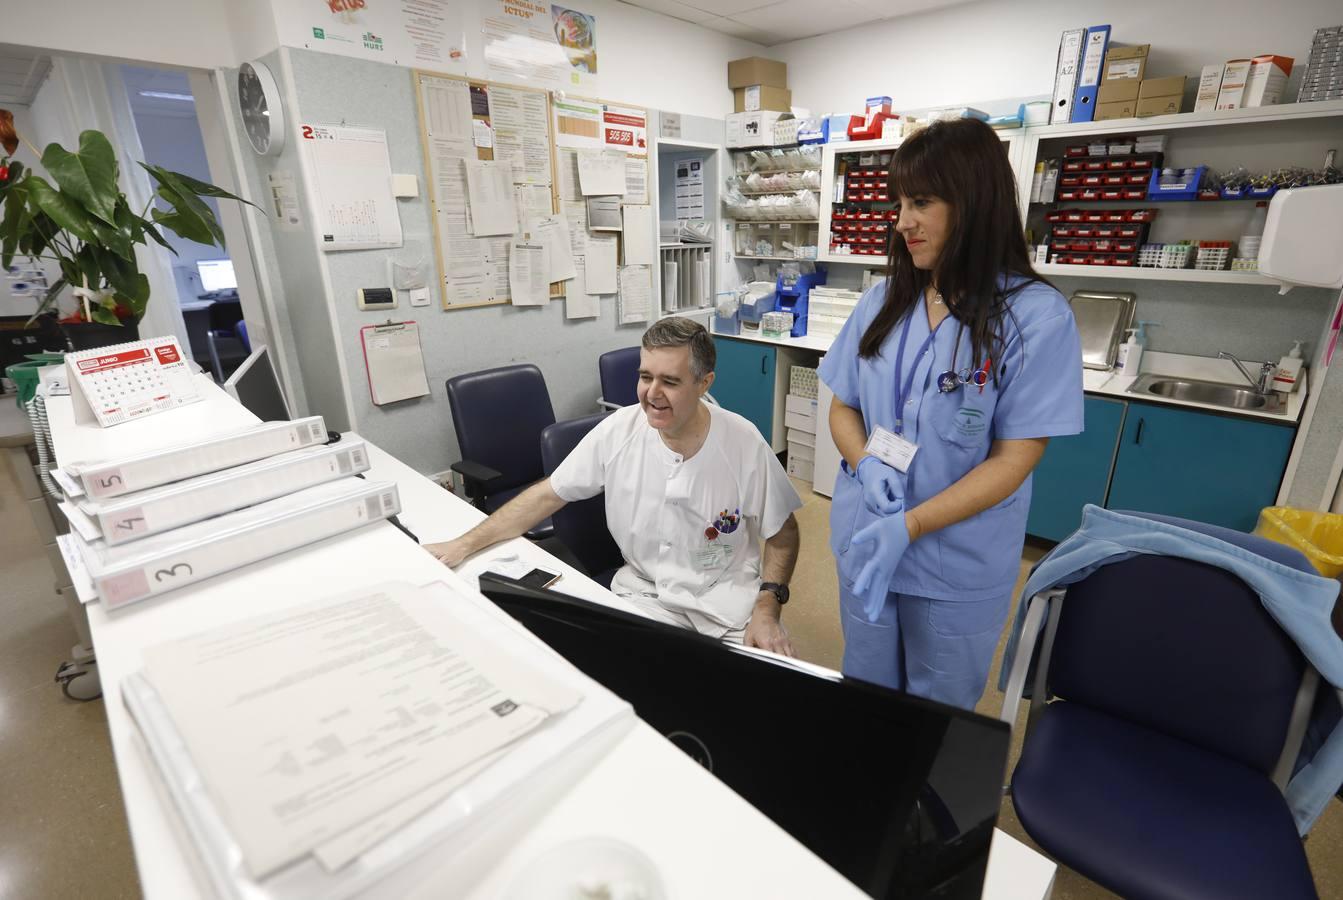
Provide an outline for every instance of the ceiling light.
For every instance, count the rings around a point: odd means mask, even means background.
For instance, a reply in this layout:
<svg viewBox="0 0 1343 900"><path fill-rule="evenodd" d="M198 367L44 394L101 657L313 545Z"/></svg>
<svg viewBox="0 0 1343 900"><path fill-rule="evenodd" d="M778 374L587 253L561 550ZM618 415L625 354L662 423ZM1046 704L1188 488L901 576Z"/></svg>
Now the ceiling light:
<svg viewBox="0 0 1343 900"><path fill-rule="evenodd" d="M179 101L194 102L194 97L190 94L177 93L173 92L147 91L142 90L138 92L139 96L150 98Z"/></svg>

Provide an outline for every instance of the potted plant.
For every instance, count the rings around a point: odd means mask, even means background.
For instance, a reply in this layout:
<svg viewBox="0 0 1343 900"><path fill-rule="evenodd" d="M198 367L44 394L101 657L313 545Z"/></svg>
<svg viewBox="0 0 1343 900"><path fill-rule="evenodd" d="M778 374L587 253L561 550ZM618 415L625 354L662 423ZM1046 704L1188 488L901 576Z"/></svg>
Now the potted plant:
<svg viewBox="0 0 1343 900"><path fill-rule="evenodd" d="M176 254L159 229L167 229L185 239L224 248L223 231L203 196L248 202L217 187L160 167L140 162L156 183L155 198L138 215L118 186L118 164L111 144L99 130L82 131L77 153L52 142L40 153L16 132L11 112L0 108L0 264L7 269L16 255L58 263L60 275L48 290L33 318L56 311L58 298L68 286L78 301L78 309L61 320L62 327L76 349L136 339L136 326L145 312L150 292L148 279L138 268L134 247L152 240ZM22 140L38 158L50 179L39 176L12 158Z"/></svg>

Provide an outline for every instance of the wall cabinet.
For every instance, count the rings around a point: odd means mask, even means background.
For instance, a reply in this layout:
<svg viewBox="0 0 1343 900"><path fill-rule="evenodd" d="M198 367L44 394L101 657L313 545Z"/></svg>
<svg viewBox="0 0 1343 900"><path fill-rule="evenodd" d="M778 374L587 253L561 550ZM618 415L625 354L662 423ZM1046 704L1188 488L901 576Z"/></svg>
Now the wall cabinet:
<svg viewBox="0 0 1343 900"><path fill-rule="evenodd" d="M1293 426L1192 410L1092 397L1086 398L1086 431L1081 435L1053 439L1036 470L1027 530L1030 535L1057 541L1071 533L1079 525L1084 504L1091 503L1113 509L1159 513L1251 532L1261 509L1274 503L1294 438Z"/></svg>
<svg viewBox="0 0 1343 900"><path fill-rule="evenodd" d="M715 380L710 392L722 407L741 415L755 424L766 441L772 443L775 407L775 372L777 361L776 347L762 343L716 338L717 359Z"/></svg>

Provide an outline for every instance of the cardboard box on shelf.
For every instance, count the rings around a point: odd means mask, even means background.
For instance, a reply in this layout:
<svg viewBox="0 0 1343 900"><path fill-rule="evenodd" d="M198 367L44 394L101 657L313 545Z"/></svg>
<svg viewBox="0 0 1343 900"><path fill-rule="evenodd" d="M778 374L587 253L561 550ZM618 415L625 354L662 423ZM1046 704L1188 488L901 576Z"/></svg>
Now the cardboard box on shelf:
<svg viewBox="0 0 1343 900"><path fill-rule="evenodd" d="M1134 112L1137 118L1177 114L1181 111L1183 95L1176 95L1141 98L1137 101Z"/></svg>
<svg viewBox="0 0 1343 900"><path fill-rule="evenodd" d="M728 86L733 89L742 88L754 85L763 85L782 89L788 87L786 63L761 57L749 57L728 62Z"/></svg>
<svg viewBox="0 0 1343 900"><path fill-rule="evenodd" d="M1251 62L1249 59L1237 59L1227 61L1224 65L1216 106L1217 110L1239 109L1243 104L1244 90Z"/></svg>
<svg viewBox="0 0 1343 900"><path fill-rule="evenodd" d="M1103 92L1106 83L1131 81L1135 84L1144 77L1150 45L1145 44L1132 46L1110 46L1105 56L1101 88Z"/></svg>
<svg viewBox="0 0 1343 900"><path fill-rule="evenodd" d="M1224 65L1218 64L1210 64L1203 67L1201 74L1194 110L1196 112L1215 110L1222 79Z"/></svg>
<svg viewBox="0 0 1343 900"><path fill-rule="evenodd" d="M1253 58L1247 76L1242 104L1246 107L1256 107L1274 105L1280 101L1293 66L1293 58L1268 54Z"/></svg>
<svg viewBox="0 0 1343 900"><path fill-rule="evenodd" d="M1145 99L1153 97L1183 96L1186 79L1183 75L1151 79L1144 79L1140 84L1138 99Z"/></svg>
<svg viewBox="0 0 1343 900"><path fill-rule="evenodd" d="M1099 89L1097 100L1098 104L1111 104L1126 101L1132 103L1139 98L1140 80L1123 79L1116 81L1102 83Z"/></svg>
<svg viewBox="0 0 1343 900"><path fill-rule="evenodd" d="M1137 101L1135 95L1134 99L1100 103L1096 106L1095 121L1103 121L1115 119L1132 118L1137 115L1136 110Z"/></svg>
<svg viewBox="0 0 1343 900"><path fill-rule="evenodd" d="M773 146L775 124L783 117L791 113L775 111L756 111L729 114L726 118L726 144L730 148Z"/></svg>
<svg viewBox="0 0 1343 900"><path fill-rule="evenodd" d="M775 111L787 112L791 110L791 91L785 88L778 88L767 85L754 85L734 89L734 112Z"/></svg>

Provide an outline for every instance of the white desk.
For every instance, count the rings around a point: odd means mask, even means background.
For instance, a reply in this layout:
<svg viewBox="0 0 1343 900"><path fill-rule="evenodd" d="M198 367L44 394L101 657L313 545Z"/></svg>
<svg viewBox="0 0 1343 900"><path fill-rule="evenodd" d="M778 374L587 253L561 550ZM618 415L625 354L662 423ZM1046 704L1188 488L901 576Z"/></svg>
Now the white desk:
<svg viewBox="0 0 1343 900"><path fill-rule="evenodd" d="M479 879L465 894L473 898L497 897L528 861L563 840L605 833L636 844L660 867L672 897L862 898L857 888L646 725L641 723L524 833L515 835L481 866ZM140 738L120 699L121 680L141 667L143 648L200 630L392 579L421 583L439 578L466 588L465 580L445 568L389 524L379 523L126 608L111 615L98 603L89 607L111 736L143 890L147 897L186 898L205 893L193 870L191 853L142 750ZM184 433L203 438L256 421L205 377L200 378L206 401L108 429L74 425L68 398L50 398L47 408L59 463L164 445ZM397 482L403 508L400 520L424 542L451 538L482 517L478 511L372 445L370 478ZM1046 897L1054 865L999 832L990 859L988 897ZM565 574L557 589L617 606L620 601L581 574L520 539L495 552L515 552ZM417 896L448 896L446 885L461 887L462 871L443 871L420 887Z"/></svg>

